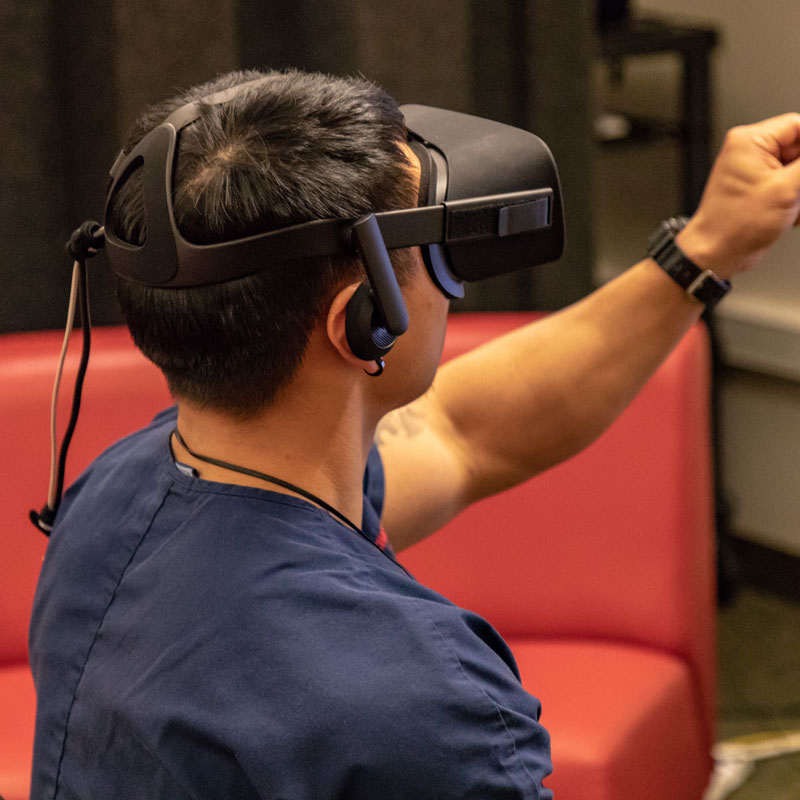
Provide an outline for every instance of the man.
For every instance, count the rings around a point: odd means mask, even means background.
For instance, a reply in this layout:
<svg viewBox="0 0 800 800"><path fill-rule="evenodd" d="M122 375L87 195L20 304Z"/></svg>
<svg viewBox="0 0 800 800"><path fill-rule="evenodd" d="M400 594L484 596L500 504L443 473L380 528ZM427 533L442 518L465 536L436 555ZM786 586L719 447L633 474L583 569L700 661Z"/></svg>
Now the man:
<svg viewBox="0 0 800 800"><path fill-rule="evenodd" d="M526 479L581 449L610 423L701 313L702 305L650 258L570 308L451 363L437 372L449 302L429 278L417 247L391 253L411 323L380 367L353 352L347 331L347 307L364 279L359 259L338 257L269 265L244 278L192 288L154 288L120 277L119 298L136 343L166 374L178 406L102 455L65 496L44 563L31 626L31 658L39 699L32 797L531 798L552 796L542 782L550 770L548 736L538 721L540 704L520 687L511 652L488 624L417 584L392 554L431 533L470 503ZM370 84L291 72L273 73L223 104L203 106L201 117L180 134L173 198L175 219L184 237L199 244L225 241L313 219L345 218L416 205L421 171L394 102ZM674 237L687 258L722 281L753 265L800 211L800 115L787 115L729 133L697 213ZM112 195L106 221L108 233L135 244L148 238L140 182L135 173ZM180 106L260 76L237 72L148 111L128 140L127 151Z"/></svg>

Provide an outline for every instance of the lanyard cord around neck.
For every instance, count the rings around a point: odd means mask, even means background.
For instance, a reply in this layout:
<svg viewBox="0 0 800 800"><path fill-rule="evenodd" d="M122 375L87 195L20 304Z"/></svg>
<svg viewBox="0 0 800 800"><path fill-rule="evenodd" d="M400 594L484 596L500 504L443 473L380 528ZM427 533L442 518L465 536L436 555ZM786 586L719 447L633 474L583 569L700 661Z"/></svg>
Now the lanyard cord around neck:
<svg viewBox="0 0 800 800"><path fill-rule="evenodd" d="M335 508L314 494L285 480L245 467L237 465L195 452L189 447L176 427L172 432L179 444L194 458L227 470L247 475L288 489L304 497L319 506L360 535L369 540L369 538L361 529Z"/></svg>

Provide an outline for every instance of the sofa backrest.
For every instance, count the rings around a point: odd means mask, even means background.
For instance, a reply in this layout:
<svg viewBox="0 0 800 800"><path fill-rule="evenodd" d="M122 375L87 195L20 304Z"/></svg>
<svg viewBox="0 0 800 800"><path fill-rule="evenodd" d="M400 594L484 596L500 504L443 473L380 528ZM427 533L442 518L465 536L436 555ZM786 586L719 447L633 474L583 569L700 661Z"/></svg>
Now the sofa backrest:
<svg viewBox="0 0 800 800"><path fill-rule="evenodd" d="M27 662L27 632L33 593L48 539L33 527L28 518L29 509L40 510L46 500L49 476L49 413L52 385L63 335L59 330L0 336L0 417L5 421L0 432L1 471L0 482L0 665ZM162 374L134 348L126 328L112 327L93 330L92 353L83 393L81 413L68 458L65 486L101 451L117 439L143 425L171 401ZM59 443L68 418L80 347L75 334L66 365L59 400Z"/></svg>

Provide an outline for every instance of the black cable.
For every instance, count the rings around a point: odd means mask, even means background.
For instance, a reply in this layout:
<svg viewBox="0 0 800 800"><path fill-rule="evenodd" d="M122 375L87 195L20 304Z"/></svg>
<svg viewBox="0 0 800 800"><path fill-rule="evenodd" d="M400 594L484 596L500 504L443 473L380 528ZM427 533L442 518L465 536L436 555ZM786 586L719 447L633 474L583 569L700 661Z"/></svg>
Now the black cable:
<svg viewBox="0 0 800 800"><path fill-rule="evenodd" d="M58 390L72 326L72 316L74 308L74 295L77 294L82 326L82 351L74 386L72 407L70 417L57 460L53 458L48 498L41 511L30 510L29 517L34 526L46 535L50 535L63 492L67 453L78 419L83 385L89 359L91 344L91 322L89 305L87 260L97 254L105 246L105 231L100 224L92 220L87 220L73 232L65 248L71 259L75 262L73 270L73 286L63 348L55 381L51 411L52 443L55 448L55 417L57 409Z"/></svg>
<svg viewBox="0 0 800 800"><path fill-rule="evenodd" d="M63 439L59 455L58 468L58 476L55 502L52 511L54 516L60 504L64 485L67 452L76 426L79 414L84 380L88 365L91 345L91 326L88 291L88 272L85 261L79 261L79 310L81 318L82 336L82 348L79 366L75 381L72 406L70 417Z"/></svg>
<svg viewBox="0 0 800 800"><path fill-rule="evenodd" d="M397 560L395 556L382 547L358 526L351 521L334 507L314 494L288 481L253 469L228 462L196 452L189 447L176 427L172 432L178 442L190 455L199 460L228 470L250 476L282 487L293 491L324 509L375 547L380 552L413 579L413 576L406 567Z"/></svg>
<svg viewBox="0 0 800 800"><path fill-rule="evenodd" d="M362 530L334 507L314 494L288 481L250 468L237 465L212 457L198 453L190 448L176 427L172 432L178 442L190 455L199 460L225 469L247 475L277 485L295 492L318 505L356 532L369 540Z"/></svg>

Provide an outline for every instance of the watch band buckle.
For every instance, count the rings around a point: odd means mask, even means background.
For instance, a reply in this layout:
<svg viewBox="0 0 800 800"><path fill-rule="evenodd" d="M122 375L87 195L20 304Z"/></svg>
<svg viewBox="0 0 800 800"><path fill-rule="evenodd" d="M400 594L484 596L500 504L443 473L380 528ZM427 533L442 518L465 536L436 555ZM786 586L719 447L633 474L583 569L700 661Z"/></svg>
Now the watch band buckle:
<svg viewBox="0 0 800 800"><path fill-rule="evenodd" d="M698 289L700 289L708 278L711 278L717 284L721 283L721 279L710 269L706 269L701 272L691 283L685 290L687 294L694 296Z"/></svg>

